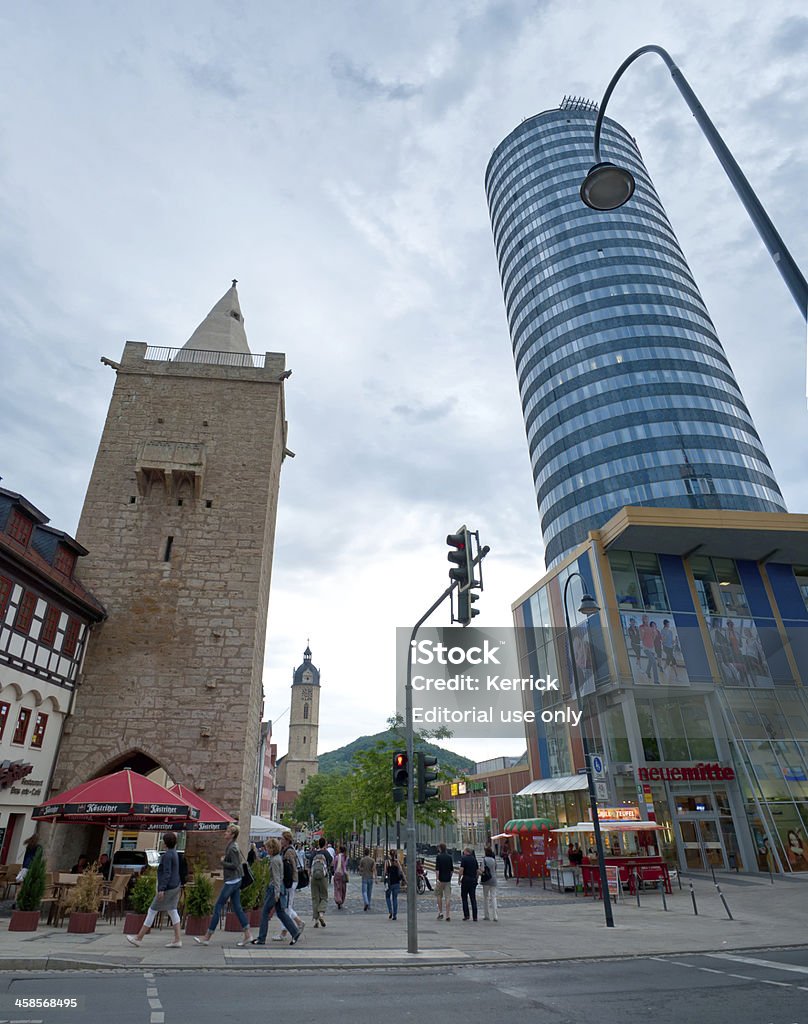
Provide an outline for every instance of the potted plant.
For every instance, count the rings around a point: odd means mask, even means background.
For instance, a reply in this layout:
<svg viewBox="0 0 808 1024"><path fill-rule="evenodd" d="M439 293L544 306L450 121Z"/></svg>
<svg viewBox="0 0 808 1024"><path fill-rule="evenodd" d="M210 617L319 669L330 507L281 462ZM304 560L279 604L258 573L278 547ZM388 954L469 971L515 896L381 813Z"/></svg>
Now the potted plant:
<svg viewBox="0 0 808 1024"><path fill-rule="evenodd" d="M132 885L129 897L130 910L125 913L123 934L137 934L140 930L145 921L146 914L156 894L156 872L152 869L146 869L139 874Z"/></svg>
<svg viewBox="0 0 808 1024"><path fill-rule="evenodd" d="M193 866L193 877L186 889L186 898L185 902L186 922L185 933L192 936L206 934L213 907L213 885L211 879L205 872L204 861L196 860Z"/></svg>
<svg viewBox="0 0 808 1024"><path fill-rule="evenodd" d="M254 879L253 883L241 892L241 905L248 917L250 926L259 927L262 907L266 889L269 883L270 870L268 859L257 859L251 866ZM237 930L241 930L240 925Z"/></svg>
<svg viewBox="0 0 808 1024"><path fill-rule="evenodd" d="M46 887L45 862L40 848L36 853L21 884L16 900L16 908L13 912L9 926L9 931L36 931L40 916L40 908Z"/></svg>
<svg viewBox="0 0 808 1024"><path fill-rule="evenodd" d="M102 899L102 894L104 883L103 876L97 872L95 863L80 876L69 893L65 904L70 913L67 931L71 933L85 934L94 932Z"/></svg>

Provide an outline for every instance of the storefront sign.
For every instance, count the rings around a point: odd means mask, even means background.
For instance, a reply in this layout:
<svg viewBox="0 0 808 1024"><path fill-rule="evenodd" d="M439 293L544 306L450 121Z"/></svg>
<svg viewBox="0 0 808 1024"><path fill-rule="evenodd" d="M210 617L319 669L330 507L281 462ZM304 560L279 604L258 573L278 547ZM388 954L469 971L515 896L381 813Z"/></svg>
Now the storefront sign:
<svg viewBox="0 0 808 1024"><path fill-rule="evenodd" d="M14 762L5 760L0 763L0 788L5 788L30 774L34 768L33 764L25 763L21 760Z"/></svg>
<svg viewBox="0 0 808 1024"><path fill-rule="evenodd" d="M602 822L605 821L632 821L641 820L639 809L636 807L598 807L598 820ZM591 809L588 814L591 821Z"/></svg>
<svg viewBox="0 0 808 1024"><path fill-rule="evenodd" d="M682 767L656 767L650 768L642 767L637 770L637 777L640 782L667 781L733 781L735 777L734 769L717 763L700 763L694 766Z"/></svg>

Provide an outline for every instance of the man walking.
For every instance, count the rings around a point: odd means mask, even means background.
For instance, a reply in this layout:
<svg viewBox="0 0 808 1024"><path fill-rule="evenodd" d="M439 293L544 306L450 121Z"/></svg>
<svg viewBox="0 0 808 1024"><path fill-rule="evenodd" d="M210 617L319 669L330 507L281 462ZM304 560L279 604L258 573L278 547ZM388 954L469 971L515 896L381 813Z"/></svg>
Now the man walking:
<svg viewBox="0 0 808 1024"><path fill-rule="evenodd" d="M503 844L502 851L502 855L504 870L504 879L508 879L513 877L511 858L511 849L510 840L506 838Z"/></svg>
<svg viewBox="0 0 808 1024"><path fill-rule="evenodd" d="M444 919L444 901L445 903L445 920L450 921L451 886L454 869L453 859L447 852L446 843L440 843L435 861L436 873L436 895L438 912L437 919L440 920Z"/></svg>
<svg viewBox="0 0 808 1024"><path fill-rule="evenodd" d="M325 914L327 908L328 896L329 864L325 838L320 839L311 861L310 883L313 917L315 929L319 926L326 927Z"/></svg>
<svg viewBox="0 0 808 1024"><path fill-rule="evenodd" d="M365 912L370 910L372 892L376 866L374 859L370 856L368 848L364 848L363 856L359 863L359 871L361 878L361 890L363 902L363 908Z"/></svg>
<svg viewBox="0 0 808 1024"><path fill-rule="evenodd" d="M476 895L476 889L478 882L479 865L472 847L465 847L458 871L460 878L461 896L464 922L469 920L469 903L471 910L471 918L475 923L478 919L478 911Z"/></svg>

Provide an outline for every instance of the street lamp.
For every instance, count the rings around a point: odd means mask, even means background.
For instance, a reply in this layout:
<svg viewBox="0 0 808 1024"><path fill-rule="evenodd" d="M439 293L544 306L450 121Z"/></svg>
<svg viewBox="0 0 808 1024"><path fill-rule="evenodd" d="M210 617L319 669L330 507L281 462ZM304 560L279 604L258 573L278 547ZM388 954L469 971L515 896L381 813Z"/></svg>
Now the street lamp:
<svg viewBox="0 0 808 1024"><path fill-rule="evenodd" d="M618 81L626 69L640 56L649 52L657 53L668 67L675 83L722 165L794 298L803 317L808 319L808 284L743 173L682 73L666 50L656 45L646 45L634 51L620 66L607 87L598 111L594 134L594 149L595 163L585 178L580 190L581 199L590 208L601 211L610 211L623 205L633 195L635 183L631 170L602 160L600 152L600 137L607 104Z"/></svg>
<svg viewBox="0 0 808 1024"><path fill-rule="evenodd" d="M594 782L585 726L581 726L581 739L585 763L589 797L593 825L602 899L603 899L606 927L614 927L614 923L606 873L603 845L599 822ZM571 626L567 602L569 584L573 578L578 577L585 586L585 581L580 572L574 571L566 579L563 594L563 601L567 635L568 649L575 692L581 711L583 710L583 696L580 689L571 632ZM584 593L579 609L579 613L590 616L600 611L599 606L591 595Z"/></svg>

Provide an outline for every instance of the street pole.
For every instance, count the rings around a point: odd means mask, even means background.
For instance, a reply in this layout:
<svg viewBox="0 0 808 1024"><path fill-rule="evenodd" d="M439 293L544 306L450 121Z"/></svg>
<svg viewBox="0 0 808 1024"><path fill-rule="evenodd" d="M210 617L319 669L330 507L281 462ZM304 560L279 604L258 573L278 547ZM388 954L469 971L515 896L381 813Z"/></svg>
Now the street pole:
<svg viewBox="0 0 808 1024"><path fill-rule="evenodd" d="M614 923L605 864L602 836L599 823L597 802L588 743L586 733L585 718L581 713L581 740L585 763L590 805L592 816L601 891L604 907L606 927L614 927ZM583 712L583 696L580 689L572 639L571 628L567 602L568 590L571 580L577 576L585 584L586 582L579 571L573 571L566 580L563 593L563 600L567 637L567 643L571 666L572 677L579 709Z"/></svg>
<svg viewBox="0 0 808 1024"><path fill-rule="evenodd" d="M406 746L408 762L406 846L407 870L407 922L408 954L418 954L417 919L416 859L416 838L414 788L414 750L412 668L412 648L418 629L451 593L456 584L452 583L431 606L413 627L406 653L407 663L405 695L405 720Z"/></svg>
<svg viewBox="0 0 808 1024"><path fill-rule="evenodd" d="M609 99L618 81L626 69L641 55L652 52L660 56L668 68L676 85L725 171L798 306L803 319L808 318L808 283L732 154L671 55L661 47L653 44L641 47L632 53L620 66L607 87L599 108L595 126L594 149L596 164L601 162L600 139L602 124Z"/></svg>

